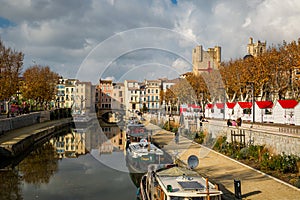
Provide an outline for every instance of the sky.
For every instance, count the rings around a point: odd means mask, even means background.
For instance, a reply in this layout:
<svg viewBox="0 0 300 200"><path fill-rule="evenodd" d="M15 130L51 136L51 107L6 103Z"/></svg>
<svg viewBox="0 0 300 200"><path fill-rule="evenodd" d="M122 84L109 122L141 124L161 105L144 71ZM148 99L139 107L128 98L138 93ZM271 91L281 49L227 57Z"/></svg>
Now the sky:
<svg viewBox="0 0 300 200"><path fill-rule="evenodd" d="M0 0L0 37L5 45L25 54L23 70L35 64L47 66L65 78L76 78L82 81L98 82L100 78L110 78L117 82L127 79L138 80L164 78L176 78L181 74L192 70L191 60L193 47L201 44L205 50L215 46L222 46L222 62L242 57L247 54L246 49L249 37L253 37L254 41L266 41L268 46L282 44L283 40L288 41L297 40L300 34L300 1L295 0L158 0L37 0Z"/></svg>

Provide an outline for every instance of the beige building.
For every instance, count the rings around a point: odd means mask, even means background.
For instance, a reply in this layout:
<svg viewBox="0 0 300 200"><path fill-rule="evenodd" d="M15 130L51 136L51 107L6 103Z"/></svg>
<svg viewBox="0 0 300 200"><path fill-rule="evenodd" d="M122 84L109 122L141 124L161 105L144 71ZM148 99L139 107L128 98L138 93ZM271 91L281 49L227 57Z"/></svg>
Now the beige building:
<svg viewBox="0 0 300 200"><path fill-rule="evenodd" d="M126 113L128 116L130 112L134 112L136 110L140 110L140 84L138 81L134 80L125 80L124 83L125 104L126 109Z"/></svg>
<svg viewBox="0 0 300 200"><path fill-rule="evenodd" d="M73 94L74 97L73 110L76 113L83 114L90 113L90 112L92 108L92 87L91 82L83 82L77 81L75 85L75 91Z"/></svg>
<svg viewBox="0 0 300 200"><path fill-rule="evenodd" d="M216 46L213 48L209 48L208 51L204 51L202 45L201 45L194 47L192 54L193 74L197 76L201 73L204 72L210 72L215 69L217 69L221 62L221 48L220 46Z"/></svg>
<svg viewBox="0 0 300 200"><path fill-rule="evenodd" d="M160 98L161 84L161 80L146 80L144 81L145 87L145 99L146 101L144 102L146 106L147 107L149 112L157 112L160 108Z"/></svg>
<svg viewBox="0 0 300 200"><path fill-rule="evenodd" d="M124 83L113 83L113 88L112 105L112 109L119 110L123 110L125 106L124 103L125 105L125 92Z"/></svg>
<svg viewBox="0 0 300 200"><path fill-rule="evenodd" d="M76 79L59 78L59 82L57 85L57 90L55 106L57 108L72 108L74 101L74 95Z"/></svg>
<svg viewBox="0 0 300 200"><path fill-rule="evenodd" d="M249 41L247 45L247 54L250 55L254 56L255 57L259 56L266 52L266 42L262 42L258 40L256 43L253 43L253 38L251 37L250 36Z"/></svg>

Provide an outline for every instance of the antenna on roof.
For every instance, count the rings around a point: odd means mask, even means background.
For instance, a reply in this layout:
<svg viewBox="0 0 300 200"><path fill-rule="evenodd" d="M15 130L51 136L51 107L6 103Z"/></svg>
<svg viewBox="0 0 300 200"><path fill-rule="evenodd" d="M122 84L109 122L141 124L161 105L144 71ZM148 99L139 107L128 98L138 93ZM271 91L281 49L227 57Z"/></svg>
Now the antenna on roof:
<svg viewBox="0 0 300 200"><path fill-rule="evenodd" d="M191 169L193 169L197 167L199 163L198 157L194 156L196 155L193 155L189 156L187 163L188 161L188 167Z"/></svg>

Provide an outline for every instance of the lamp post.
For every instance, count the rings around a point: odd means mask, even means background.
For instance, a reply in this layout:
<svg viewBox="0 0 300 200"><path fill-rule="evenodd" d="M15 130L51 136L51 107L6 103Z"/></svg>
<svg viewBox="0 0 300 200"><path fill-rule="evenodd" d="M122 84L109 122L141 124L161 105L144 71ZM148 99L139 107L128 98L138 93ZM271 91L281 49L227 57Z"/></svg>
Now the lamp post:
<svg viewBox="0 0 300 200"><path fill-rule="evenodd" d="M255 105L254 90L254 84L252 81L251 85L252 89L252 110L253 124L255 123Z"/></svg>
<svg viewBox="0 0 300 200"><path fill-rule="evenodd" d="M251 89L252 103L252 124L256 123L255 122L255 100L254 96L255 92L254 87L254 82L249 82L247 83L251 85Z"/></svg>
<svg viewBox="0 0 300 200"><path fill-rule="evenodd" d="M221 87L223 88L218 88L219 90L223 90L223 96L224 94L223 99L223 120L225 120L225 111L226 97L226 92L225 88Z"/></svg>

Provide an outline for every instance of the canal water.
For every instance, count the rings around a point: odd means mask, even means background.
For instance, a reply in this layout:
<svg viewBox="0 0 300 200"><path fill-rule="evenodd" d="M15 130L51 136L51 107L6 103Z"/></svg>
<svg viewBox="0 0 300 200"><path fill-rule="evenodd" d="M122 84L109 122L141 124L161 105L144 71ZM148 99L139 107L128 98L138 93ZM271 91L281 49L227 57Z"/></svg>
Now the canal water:
<svg viewBox="0 0 300 200"><path fill-rule="evenodd" d="M125 170L126 166L123 160L123 152L119 151L108 154L99 154L96 147L90 144L92 139L83 131L76 130L71 133L66 133L56 136L35 148L27 155L20 159L11 161L8 165L4 166L2 161L0 169L0 199L20 199L31 200L35 199L50 200L56 199L71 200L80 200L84 199L91 200L116 200L114 199L131 200L136 199L137 185L141 176L135 174L131 174ZM120 165L117 167L111 167L110 164L115 166Z"/></svg>

